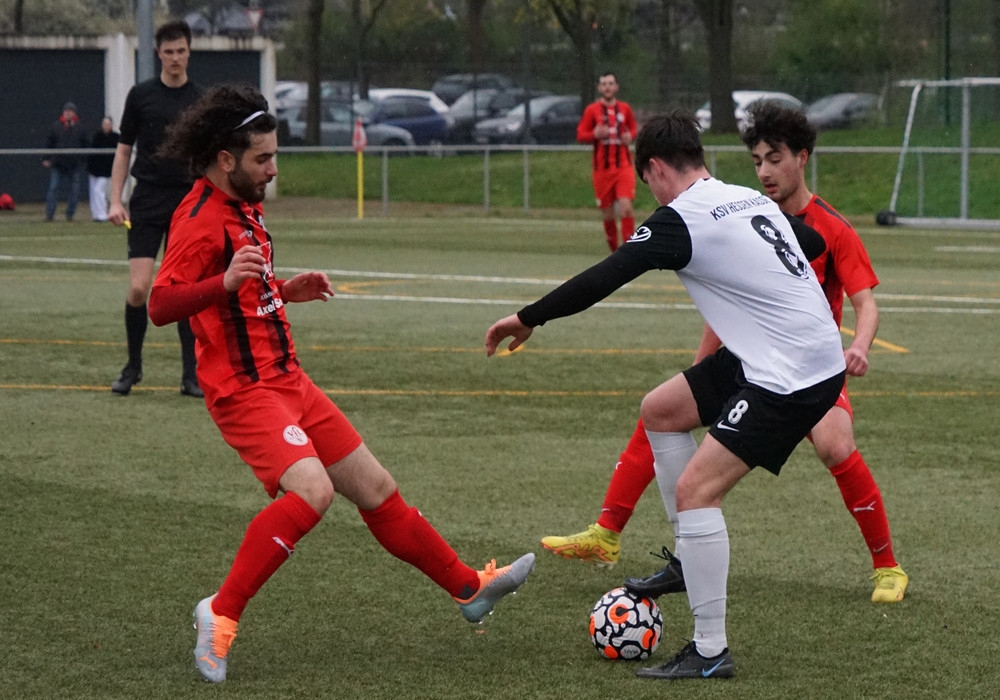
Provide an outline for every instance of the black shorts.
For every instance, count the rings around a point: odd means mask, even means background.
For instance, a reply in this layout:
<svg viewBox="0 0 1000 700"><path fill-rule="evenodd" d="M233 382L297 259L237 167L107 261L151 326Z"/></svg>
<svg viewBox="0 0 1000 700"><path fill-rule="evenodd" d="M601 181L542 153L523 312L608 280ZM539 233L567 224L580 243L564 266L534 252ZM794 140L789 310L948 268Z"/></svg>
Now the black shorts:
<svg viewBox="0 0 1000 700"><path fill-rule="evenodd" d="M775 393L746 381L740 360L724 347L683 373L694 396L702 425L710 426L709 433L751 468L760 466L777 475L797 445L835 404L844 385L845 373L841 372L813 386L785 395Z"/></svg>
<svg viewBox="0 0 1000 700"><path fill-rule="evenodd" d="M131 228L127 233L127 242L128 258L156 258L162 244L166 239L173 212L190 190L190 187L178 188L164 188L138 182L129 201L129 209Z"/></svg>

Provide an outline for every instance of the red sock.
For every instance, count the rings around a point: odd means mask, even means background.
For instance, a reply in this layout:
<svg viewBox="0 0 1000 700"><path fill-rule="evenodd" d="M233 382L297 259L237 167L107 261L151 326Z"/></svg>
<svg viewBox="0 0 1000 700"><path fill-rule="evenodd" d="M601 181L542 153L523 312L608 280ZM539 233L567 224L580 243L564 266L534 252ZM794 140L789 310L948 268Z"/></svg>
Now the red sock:
<svg viewBox="0 0 1000 700"><path fill-rule="evenodd" d="M621 220L621 234L623 243L629 239L635 230L635 222L634 217L623 217Z"/></svg>
<svg viewBox="0 0 1000 700"><path fill-rule="evenodd" d="M603 224L607 243L611 251L614 252L618 246L616 223L614 219L603 220Z"/></svg>
<svg viewBox="0 0 1000 700"><path fill-rule="evenodd" d="M607 529L621 533L633 513L636 504L648 484L655 478L653 453L641 418L636 429L625 450L621 455L610 480L597 524Z"/></svg>
<svg viewBox="0 0 1000 700"><path fill-rule="evenodd" d="M249 525L229 573L212 603L214 613L235 620L239 620L247 603L261 587L293 553L295 544L320 521L321 515L295 493L290 491L257 514Z"/></svg>
<svg viewBox="0 0 1000 700"><path fill-rule="evenodd" d="M454 597L468 598L479 589L479 574L459 560L458 555L416 508L408 506L397 490L379 506L372 510L358 510L366 524L379 543L392 555L414 566Z"/></svg>
<svg viewBox="0 0 1000 700"><path fill-rule="evenodd" d="M835 478L840 489L845 504L857 522L871 554L874 568L893 567L897 565L893 552L888 521L879 489L868 467L859 451L855 450L847 459L829 469Z"/></svg>

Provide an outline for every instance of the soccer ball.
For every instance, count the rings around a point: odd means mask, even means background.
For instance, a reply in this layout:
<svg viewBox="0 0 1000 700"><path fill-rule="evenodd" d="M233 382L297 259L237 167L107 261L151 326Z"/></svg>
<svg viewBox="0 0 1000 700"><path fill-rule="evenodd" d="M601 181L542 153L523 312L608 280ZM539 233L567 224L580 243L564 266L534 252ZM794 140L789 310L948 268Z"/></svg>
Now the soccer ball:
<svg viewBox="0 0 1000 700"><path fill-rule="evenodd" d="M662 618L656 602L649 597L638 598L622 586L606 592L595 604L591 612L589 625L591 640L598 651L608 659L642 660L647 658L656 650L662 631Z"/></svg>

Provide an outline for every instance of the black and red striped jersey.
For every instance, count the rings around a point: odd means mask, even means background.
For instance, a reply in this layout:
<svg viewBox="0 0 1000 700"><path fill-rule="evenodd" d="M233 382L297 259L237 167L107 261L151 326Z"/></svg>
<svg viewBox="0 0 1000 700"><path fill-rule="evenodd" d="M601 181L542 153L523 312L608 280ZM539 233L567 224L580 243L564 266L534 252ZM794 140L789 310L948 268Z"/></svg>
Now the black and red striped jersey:
<svg viewBox="0 0 1000 700"><path fill-rule="evenodd" d="M171 285L190 285L224 274L236 250L247 245L259 246L266 260L265 271L257 281L243 283L237 292L219 292L215 302L193 314L190 319L196 342L199 381L209 406L247 384L300 370L280 290L281 280L276 279L273 270L273 247L271 237L265 227L262 207L234 199L201 177L174 213L169 233L169 244L153 288Z"/></svg>
<svg viewBox="0 0 1000 700"><path fill-rule="evenodd" d="M635 138L638 128L632 109L627 103L617 100L610 104L600 100L587 106L577 127L577 140L582 143L593 143L593 170L611 170L628 167L632 167L632 159L628 144ZM608 126L609 132L606 137L599 139L594 136L595 127L602 124Z"/></svg>

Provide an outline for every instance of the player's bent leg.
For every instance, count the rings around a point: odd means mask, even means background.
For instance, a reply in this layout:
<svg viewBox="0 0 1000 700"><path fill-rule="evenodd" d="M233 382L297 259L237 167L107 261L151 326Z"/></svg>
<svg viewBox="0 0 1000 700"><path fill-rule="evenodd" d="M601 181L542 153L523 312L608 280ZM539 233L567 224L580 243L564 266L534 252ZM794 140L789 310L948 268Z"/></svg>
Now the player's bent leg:
<svg viewBox="0 0 1000 700"><path fill-rule="evenodd" d="M696 402L686 378L681 374L677 374L652 390L644 397L641 407L641 417L647 431L680 433L688 432L701 425Z"/></svg>
<svg viewBox="0 0 1000 700"><path fill-rule="evenodd" d="M471 622L479 622L490 612L501 598L515 592L534 567L534 554L526 554L508 566L498 568L494 559L482 571L476 571L462 562L454 550L421 513L418 509L407 504L400 494L395 481L363 443L346 457L328 468L327 472L337 491L356 504L365 523L378 541L390 554L414 566L451 595L458 604L464 617Z"/></svg>
<svg viewBox="0 0 1000 700"><path fill-rule="evenodd" d="M908 577L898 565L894 554L889 524L880 490L868 466L855 446L852 421L849 412L838 404L827 413L810 434L818 456L835 479L847 509L857 523L872 558L874 588L871 601L878 603L890 603L902 600L908 584Z"/></svg>

